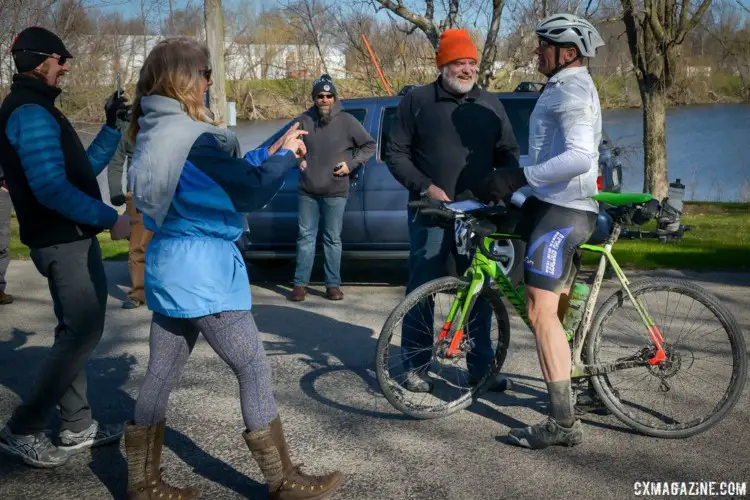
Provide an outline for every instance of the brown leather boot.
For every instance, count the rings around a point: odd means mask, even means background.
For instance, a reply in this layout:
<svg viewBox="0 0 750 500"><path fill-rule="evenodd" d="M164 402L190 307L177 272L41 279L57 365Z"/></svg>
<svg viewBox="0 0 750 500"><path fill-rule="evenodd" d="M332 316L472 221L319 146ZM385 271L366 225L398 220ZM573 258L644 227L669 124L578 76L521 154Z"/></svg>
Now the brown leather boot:
<svg viewBox="0 0 750 500"><path fill-rule="evenodd" d="M335 287L333 288L327 288L327 292L326 295L327 299L335 301L344 299L344 295L342 291L339 287Z"/></svg>
<svg viewBox="0 0 750 500"><path fill-rule="evenodd" d="M300 302L305 300L306 294L307 292L305 287L298 286L294 286L289 296L289 300L295 302Z"/></svg>
<svg viewBox="0 0 750 500"><path fill-rule="evenodd" d="M193 488L176 488L162 481L161 476L160 461L165 429L165 422L163 421L158 424L150 426L137 426L130 422L126 423L125 430L125 442L128 470L127 500L177 499L185 500L198 498L198 491Z"/></svg>
<svg viewBox="0 0 750 500"><path fill-rule="evenodd" d="M338 471L322 476L313 476L302 473L300 469L301 464L296 466L292 463L279 416L277 416L268 427L254 432L244 431L243 436L269 487L269 500L318 500L327 498L341 486L343 479L342 474Z"/></svg>

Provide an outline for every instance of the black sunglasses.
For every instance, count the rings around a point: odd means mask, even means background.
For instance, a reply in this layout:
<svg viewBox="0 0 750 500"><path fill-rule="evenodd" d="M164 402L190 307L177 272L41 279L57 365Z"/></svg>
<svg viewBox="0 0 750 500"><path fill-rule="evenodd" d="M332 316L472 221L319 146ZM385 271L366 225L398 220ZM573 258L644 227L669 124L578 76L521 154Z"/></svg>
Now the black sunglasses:
<svg viewBox="0 0 750 500"><path fill-rule="evenodd" d="M58 56L51 54L40 52L28 50L23 50L20 52L34 53L32 54L42 55L47 56L45 57L56 59L61 66L65 64L68 61L69 57L62 55L63 56Z"/></svg>
<svg viewBox="0 0 750 500"><path fill-rule="evenodd" d="M335 97L331 94L319 94L315 97L320 100L326 99L332 99Z"/></svg>
<svg viewBox="0 0 750 500"><path fill-rule="evenodd" d="M210 68L206 68L200 71L201 75L207 80L211 80L212 73L212 69Z"/></svg>

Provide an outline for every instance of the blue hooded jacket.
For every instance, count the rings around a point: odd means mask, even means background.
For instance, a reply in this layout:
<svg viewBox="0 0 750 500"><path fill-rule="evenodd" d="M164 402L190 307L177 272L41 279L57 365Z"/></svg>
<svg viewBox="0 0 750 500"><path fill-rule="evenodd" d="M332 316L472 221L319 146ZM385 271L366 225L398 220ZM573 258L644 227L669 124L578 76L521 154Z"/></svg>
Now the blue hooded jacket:
<svg viewBox="0 0 750 500"><path fill-rule="evenodd" d="M292 151L282 149L270 157L266 149L258 149L238 157L239 144L235 135L225 129L210 128L200 134L189 149L186 161L177 169L163 164L145 175L153 186L157 182L153 178L171 167L176 180L176 188L160 225L144 209L144 226L154 234L146 253L145 286L147 305L151 310L170 317L191 318L228 311L251 310L251 298L248 274L241 254L234 242L238 240L244 228L244 213L260 208L267 204L281 187L288 171L299 163ZM138 150L142 137L140 131L136 141L133 170L138 170L140 159L150 154L152 164L159 154L153 154L156 147L170 148L180 141L170 142L170 137L163 137L164 129L160 129L159 141L143 141L151 151ZM158 106L142 105L146 116L158 120L158 114L166 109L168 113L181 112L178 101L161 97ZM135 183L134 199L138 208L138 190L147 191L150 182ZM143 179L145 171L142 167L140 173L133 173ZM172 158L180 155L180 151L173 151Z"/></svg>

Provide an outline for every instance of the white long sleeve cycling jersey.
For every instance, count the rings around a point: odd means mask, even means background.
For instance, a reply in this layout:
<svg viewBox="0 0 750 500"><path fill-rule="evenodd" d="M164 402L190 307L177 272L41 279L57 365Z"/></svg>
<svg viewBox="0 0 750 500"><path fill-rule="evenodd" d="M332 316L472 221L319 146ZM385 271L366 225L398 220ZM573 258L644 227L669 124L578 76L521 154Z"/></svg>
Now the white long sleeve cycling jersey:
<svg viewBox="0 0 750 500"><path fill-rule="evenodd" d="M598 160L602 125L599 97L592 78L585 67L565 68L549 80L530 117L529 138L529 166L524 169L530 188L530 194L546 202L574 209L598 212L598 203L590 198L597 193Z"/></svg>

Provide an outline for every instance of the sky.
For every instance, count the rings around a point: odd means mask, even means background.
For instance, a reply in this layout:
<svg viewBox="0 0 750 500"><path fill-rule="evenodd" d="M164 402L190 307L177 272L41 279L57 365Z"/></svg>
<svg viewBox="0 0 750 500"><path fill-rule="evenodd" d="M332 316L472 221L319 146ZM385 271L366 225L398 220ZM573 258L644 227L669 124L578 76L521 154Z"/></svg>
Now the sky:
<svg viewBox="0 0 750 500"><path fill-rule="evenodd" d="M85 0L91 7L106 13L107 12L119 11L126 17L134 17L139 15L141 0ZM259 11L263 9L272 9L280 6L287 2L283 0L223 0L224 4L230 6L235 6L239 3L244 1L249 7ZM189 3L202 5L203 0L173 0L173 9L181 8ZM149 4L163 4L162 11L166 15L168 0L142 0ZM750 0L724 0L733 3L739 3L745 7L750 13ZM412 1L407 0L406 5L423 5L422 2Z"/></svg>

